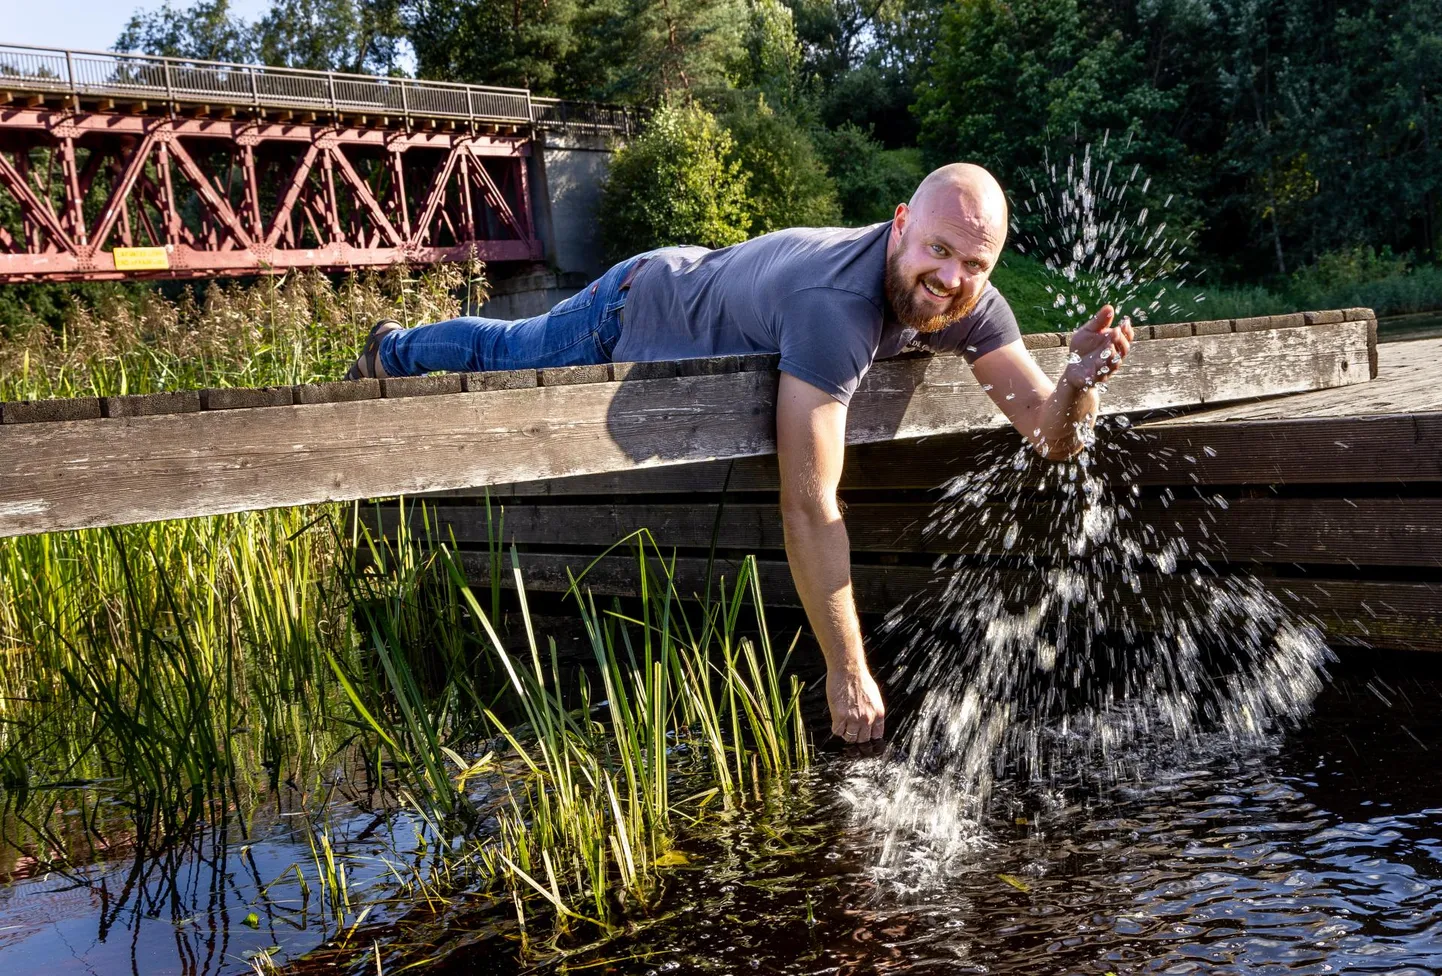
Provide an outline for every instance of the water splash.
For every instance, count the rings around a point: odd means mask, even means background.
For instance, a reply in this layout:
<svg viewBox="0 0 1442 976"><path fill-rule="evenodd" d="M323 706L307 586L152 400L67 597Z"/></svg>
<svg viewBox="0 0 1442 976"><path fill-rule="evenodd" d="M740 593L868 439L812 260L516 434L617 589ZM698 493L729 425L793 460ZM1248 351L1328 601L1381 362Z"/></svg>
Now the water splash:
<svg viewBox="0 0 1442 976"><path fill-rule="evenodd" d="M948 484L925 530L957 555L937 560L939 591L915 595L890 614L882 630L898 664L888 682L894 694L919 700L908 729L887 757L860 764L844 790L857 825L876 842L878 874L904 889L925 888L989 845L986 819L1024 793L1032 806L1066 804L1068 789L1149 780L1196 753L1249 750L1306 715L1331 658L1318 626L1289 612L1255 577L1216 570L1223 558L1210 527L1228 503L1192 482L1198 500L1178 505L1177 488L1144 489L1136 459L1144 454L1173 469L1197 462L1194 456L1170 454L1120 417L1101 423L1086 452L1066 464L1042 461L1026 446L999 448ZM1186 317L1188 266L1185 242L1145 205L1150 183L1135 165L1123 173L1106 156L1106 139L1060 166L1047 162L1051 185L1021 205L1036 233L1018 233L1018 249L1034 254L1056 275L1053 310L1078 323L1106 301L1141 323L1155 316Z"/></svg>
<svg viewBox="0 0 1442 976"><path fill-rule="evenodd" d="M1097 475L1089 453L1062 464L1041 461L1028 447L1002 450L947 485L926 529L936 538L960 539L966 554L940 559L941 591L912 596L888 616L883 630L899 648L891 688L921 697L909 728L888 757L860 764L845 790L857 824L874 836L879 875L903 889L924 888L988 845L985 824L997 782L1021 784L1044 796L1070 786L1142 781L1176 762L1183 751L1248 749L1306 715L1331 658L1318 627L1288 611L1255 577L1218 573L1210 525L1226 500L1197 490L1183 517L1173 489L1144 493L1130 458L1157 448L1122 419L1106 430L1108 477Z"/></svg>
<svg viewBox="0 0 1442 976"><path fill-rule="evenodd" d="M1197 273L1186 256L1192 235L1171 233L1165 216L1174 198L1168 195L1154 215L1144 199L1152 183L1137 164L1119 169L1115 159L1101 163L1088 143L1079 159L1070 155L1063 166L1046 159L1051 186L1039 188L1033 180L1031 198L1022 200L1012 222L1015 249L1038 258L1058 279L1045 286L1053 301L1048 311L1078 325L1107 301L1140 324L1160 315L1172 320L1187 318L1205 296L1190 286ZM1110 140L1104 137L1098 149L1104 153ZM1042 229L1029 232L1023 224L1036 224Z"/></svg>

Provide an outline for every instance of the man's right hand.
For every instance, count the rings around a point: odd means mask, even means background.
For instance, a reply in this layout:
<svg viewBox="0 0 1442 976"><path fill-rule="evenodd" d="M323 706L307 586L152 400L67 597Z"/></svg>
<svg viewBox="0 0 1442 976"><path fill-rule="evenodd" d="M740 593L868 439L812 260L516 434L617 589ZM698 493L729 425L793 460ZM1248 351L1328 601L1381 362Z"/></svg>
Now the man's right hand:
<svg viewBox="0 0 1442 976"><path fill-rule="evenodd" d="M832 732L848 744L862 743L880 739L884 736L885 708L878 685L864 667L858 669L829 668L825 686L832 722Z"/></svg>

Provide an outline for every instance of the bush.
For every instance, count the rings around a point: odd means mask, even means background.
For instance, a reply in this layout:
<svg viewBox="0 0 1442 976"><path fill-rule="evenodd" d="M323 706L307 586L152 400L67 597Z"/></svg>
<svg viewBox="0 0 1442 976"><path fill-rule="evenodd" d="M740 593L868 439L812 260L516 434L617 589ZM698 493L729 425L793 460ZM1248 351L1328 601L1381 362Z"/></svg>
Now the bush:
<svg viewBox="0 0 1442 976"><path fill-rule="evenodd" d="M762 97L742 102L720 118L734 141L728 160L737 165L746 176L748 208L752 215L751 234L761 234L794 226L829 226L837 224L841 218L835 185L819 158L810 137L792 118L771 108Z"/></svg>
<svg viewBox="0 0 1442 976"><path fill-rule="evenodd" d="M897 204L908 201L926 173L919 151L912 149L887 150L866 132L851 123L836 129L817 132L816 146L836 186L843 222L854 227L891 219Z"/></svg>
<svg viewBox="0 0 1442 976"><path fill-rule="evenodd" d="M599 207L604 247L613 261L656 247L683 244L722 248L746 239L753 220L747 206L747 178L738 161L731 158L734 141L713 115L693 103L669 103L657 111L642 134L614 155Z"/></svg>
<svg viewBox="0 0 1442 976"><path fill-rule="evenodd" d="M1405 276L1408 270L1407 258L1393 255L1387 246L1378 251L1366 246L1359 246L1348 250L1323 253L1311 264L1293 273L1290 290L1302 294L1313 294Z"/></svg>

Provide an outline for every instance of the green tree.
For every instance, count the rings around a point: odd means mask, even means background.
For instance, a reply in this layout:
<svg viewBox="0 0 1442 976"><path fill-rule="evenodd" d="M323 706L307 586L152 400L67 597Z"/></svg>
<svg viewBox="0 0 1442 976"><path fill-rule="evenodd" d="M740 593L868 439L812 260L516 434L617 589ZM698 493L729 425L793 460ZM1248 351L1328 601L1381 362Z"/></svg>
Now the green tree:
<svg viewBox="0 0 1442 976"><path fill-rule="evenodd" d="M166 0L160 8L150 11L138 11L132 16L116 41L113 49L117 51L207 60L245 62L254 60L257 54L249 25L231 12L228 0L202 0L187 8L177 9Z"/></svg>
<svg viewBox="0 0 1442 976"><path fill-rule="evenodd" d="M357 73L389 74L395 70L400 56L400 43L404 34L399 0L272 0L272 6L256 25L260 58L264 63L315 70L335 70Z"/></svg>
<svg viewBox="0 0 1442 976"><path fill-rule="evenodd" d="M926 173L920 153L913 149L888 149L856 125L847 122L835 130L823 130L816 135L817 147L836 186L843 221L849 225L861 225L891 219L897 204L907 202Z"/></svg>
<svg viewBox="0 0 1442 976"><path fill-rule="evenodd" d="M670 102L657 111L643 133L614 155L599 207L604 244L613 260L659 246L690 244L712 247L728 246L746 239L752 220L747 208L747 179L738 161L728 159L733 149L732 139L716 118L697 104Z"/></svg>
<svg viewBox="0 0 1442 976"><path fill-rule="evenodd" d="M388 74L396 69L404 30L400 16L400 0L273 0L270 9L253 25L231 12L228 0L202 0L189 7L177 9L167 1L158 9L134 14L114 45L115 50L218 61L255 62L306 69Z"/></svg>
<svg viewBox="0 0 1442 976"><path fill-rule="evenodd" d="M730 88L732 69L739 55L748 24L747 0L587 0L576 19L577 47L562 69L572 94L609 100L659 102L671 92L697 96Z"/></svg>
<svg viewBox="0 0 1442 976"><path fill-rule="evenodd" d="M734 142L726 159L738 167L746 178L748 208L752 216L751 233L761 234L793 226L833 226L841 220L835 185L825 169L807 132L792 118L771 108L763 96L742 100L719 118Z"/></svg>
<svg viewBox="0 0 1442 976"><path fill-rule="evenodd" d="M1192 173L1207 164L1189 153L1178 132L1188 113L1187 82L1171 73L1172 54L1185 63L1180 41L1152 46L1157 4L1146 22L1136 18L1138 6L1097 0L954 0L945 8L928 76L917 92L915 110L928 165L970 160L990 168L1013 194L1013 216L1027 233L1042 229L1026 199L1030 193L1056 194L1072 192L1071 187L1055 185L1052 165L1087 149L1096 166L1140 166L1152 179L1132 189L1128 204L1159 210L1170 200L1167 222L1182 239L1198 220Z"/></svg>
<svg viewBox="0 0 1442 976"><path fill-rule="evenodd" d="M803 97L802 50L795 31L793 12L780 0L749 0L747 22L741 45L730 67L732 83L739 89L761 92L771 104L788 111L795 111Z"/></svg>
<svg viewBox="0 0 1442 976"><path fill-rule="evenodd" d="M557 73L576 46L577 4L572 0L465 0L459 3L436 0L411 0L407 32L416 57L420 76L469 82L528 87L541 94L576 94Z"/></svg>
<svg viewBox="0 0 1442 976"><path fill-rule="evenodd" d="M798 36L804 53L804 72L813 79L819 117L829 129L837 129L849 123L873 134L888 148L915 145L917 128L910 108L916 88L929 70L943 0L786 0L795 12Z"/></svg>

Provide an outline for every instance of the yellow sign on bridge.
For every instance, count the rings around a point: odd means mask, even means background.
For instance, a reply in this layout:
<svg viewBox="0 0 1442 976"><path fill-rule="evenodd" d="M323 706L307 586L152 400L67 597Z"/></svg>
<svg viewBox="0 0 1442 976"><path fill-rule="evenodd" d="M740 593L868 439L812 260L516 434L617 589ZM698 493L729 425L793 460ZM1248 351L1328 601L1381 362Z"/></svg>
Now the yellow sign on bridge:
<svg viewBox="0 0 1442 976"><path fill-rule="evenodd" d="M116 247L113 252L115 267L117 271L135 271L166 270L170 268L168 250L164 247Z"/></svg>

